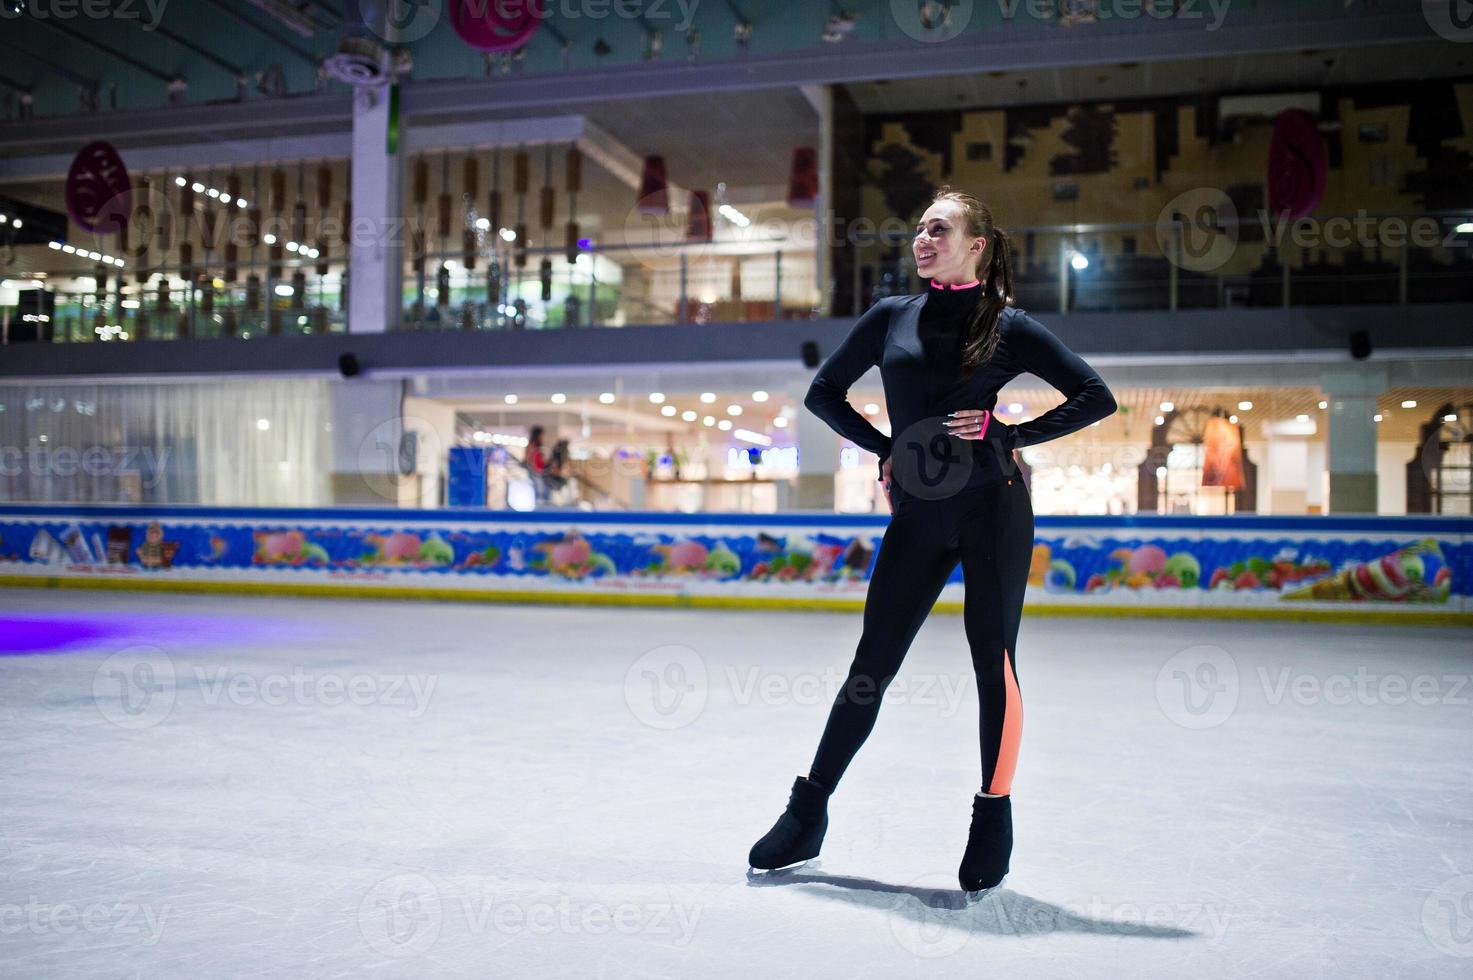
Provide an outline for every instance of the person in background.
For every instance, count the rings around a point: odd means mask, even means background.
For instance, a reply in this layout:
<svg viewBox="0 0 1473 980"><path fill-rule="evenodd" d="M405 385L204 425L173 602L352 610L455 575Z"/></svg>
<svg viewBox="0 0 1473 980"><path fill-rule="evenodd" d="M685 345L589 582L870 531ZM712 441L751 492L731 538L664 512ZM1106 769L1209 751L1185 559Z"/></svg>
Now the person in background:
<svg viewBox="0 0 1473 980"><path fill-rule="evenodd" d="M549 496L559 493L568 483L570 474L570 452L568 439L562 438L555 443L548 458L547 469L545 477L548 487Z"/></svg>
<svg viewBox="0 0 1473 980"><path fill-rule="evenodd" d="M535 495L538 502L544 501L546 496L546 485L545 474L549 463L543 441L544 426L534 424L529 431L528 443L522 461L534 485Z"/></svg>

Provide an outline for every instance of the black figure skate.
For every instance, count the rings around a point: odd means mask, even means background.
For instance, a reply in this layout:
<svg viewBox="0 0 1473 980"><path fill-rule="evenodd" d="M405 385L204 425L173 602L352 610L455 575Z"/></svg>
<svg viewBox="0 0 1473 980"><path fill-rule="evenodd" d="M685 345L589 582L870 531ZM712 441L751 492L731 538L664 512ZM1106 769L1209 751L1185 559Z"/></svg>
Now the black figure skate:
<svg viewBox="0 0 1473 980"><path fill-rule="evenodd" d="M967 893L968 903L978 900L1002 882L1009 870L1009 862L1013 841L1010 802L1010 796L988 797L975 795L967 845L958 871L960 887Z"/></svg>
<svg viewBox="0 0 1473 980"><path fill-rule="evenodd" d="M829 791L806 776L799 776L794 782L787 807L769 832L753 845L749 854L749 865L752 872L767 872L789 869L805 863L818 855L828 823L826 808Z"/></svg>

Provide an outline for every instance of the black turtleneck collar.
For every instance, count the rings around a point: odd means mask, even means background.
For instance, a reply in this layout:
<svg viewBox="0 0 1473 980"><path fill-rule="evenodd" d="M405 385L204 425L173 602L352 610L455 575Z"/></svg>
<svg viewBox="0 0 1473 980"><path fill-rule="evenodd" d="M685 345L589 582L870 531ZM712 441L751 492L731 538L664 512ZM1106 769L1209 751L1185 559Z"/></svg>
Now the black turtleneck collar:
<svg viewBox="0 0 1473 980"><path fill-rule="evenodd" d="M975 304L981 293L981 282L976 280L958 287L953 285L937 284L935 280L928 280L926 291L926 306L928 311L938 313L958 313L971 308Z"/></svg>

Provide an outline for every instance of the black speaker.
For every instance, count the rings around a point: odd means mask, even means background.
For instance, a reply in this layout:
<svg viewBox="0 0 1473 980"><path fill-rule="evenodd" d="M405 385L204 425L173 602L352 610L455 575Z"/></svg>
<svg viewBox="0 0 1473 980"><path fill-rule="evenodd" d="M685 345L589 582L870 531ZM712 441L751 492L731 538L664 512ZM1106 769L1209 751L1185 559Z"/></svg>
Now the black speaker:
<svg viewBox="0 0 1473 980"><path fill-rule="evenodd" d="M418 433L414 430L407 430L401 433L398 447L397 456L398 472L405 477L415 474L417 467L418 441Z"/></svg>
<svg viewBox="0 0 1473 980"><path fill-rule="evenodd" d="M1368 332L1364 329L1353 331L1349 337L1350 352L1353 358L1360 360L1368 358L1372 352L1371 340Z"/></svg>
<svg viewBox="0 0 1473 980"><path fill-rule="evenodd" d="M809 340L803 342L801 348L801 353L802 361L805 367L812 368L819 366L821 360L816 342Z"/></svg>
<svg viewBox="0 0 1473 980"><path fill-rule="evenodd" d="M361 369L359 362L355 355L350 352L345 352L338 357L338 368L343 378L350 378L359 374Z"/></svg>

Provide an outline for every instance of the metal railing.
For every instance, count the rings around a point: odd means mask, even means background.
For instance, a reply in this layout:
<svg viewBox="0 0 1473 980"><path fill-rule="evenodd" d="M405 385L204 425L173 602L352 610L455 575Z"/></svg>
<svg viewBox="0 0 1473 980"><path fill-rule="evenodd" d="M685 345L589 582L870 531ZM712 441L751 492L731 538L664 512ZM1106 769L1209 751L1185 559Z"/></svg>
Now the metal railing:
<svg viewBox="0 0 1473 980"><path fill-rule="evenodd" d="M1128 311L1447 302L1473 302L1473 210L1413 214L1318 215L1282 226L1259 218L1040 226L1011 229L1014 303L1026 308L1065 311ZM811 251L730 254L719 244L681 242L663 246L595 248L570 264L560 249L529 248L524 266L514 265L510 248L499 247L467 269L461 252L436 252L411 265L404 278L397 330L521 330L816 318L824 285L793 287L794 269L813 270L817 254ZM303 259L240 264L227 283L218 264L153 269L141 284L129 269L114 270L83 288L52 274L54 309L7 309L8 339L69 342L227 337L248 339L297 334L342 333L348 328L347 259ZM921 290L907 240L888 245L851 246L852 266L835 305L837 316L860 312L882 296ZM554 262L545 300L540 268L544 257Z"/></svg>
<svg viewBox="0 0 1473 980"><path fill-rule="evenodd" d="M1473 302L1473 211L1446 211L1415 214L1316 215L1284 224L1266 218L1213 218L1209 224L1178 220L1154 223L1088 224L1028 227L1009 230L1012 247L1014 303L1022 307L1054 311L1125 311L1451 302ZM922 288L906 245L880 258L855 256L851 282L853 308L862 309L884 295L915 292Z"/></svg>

